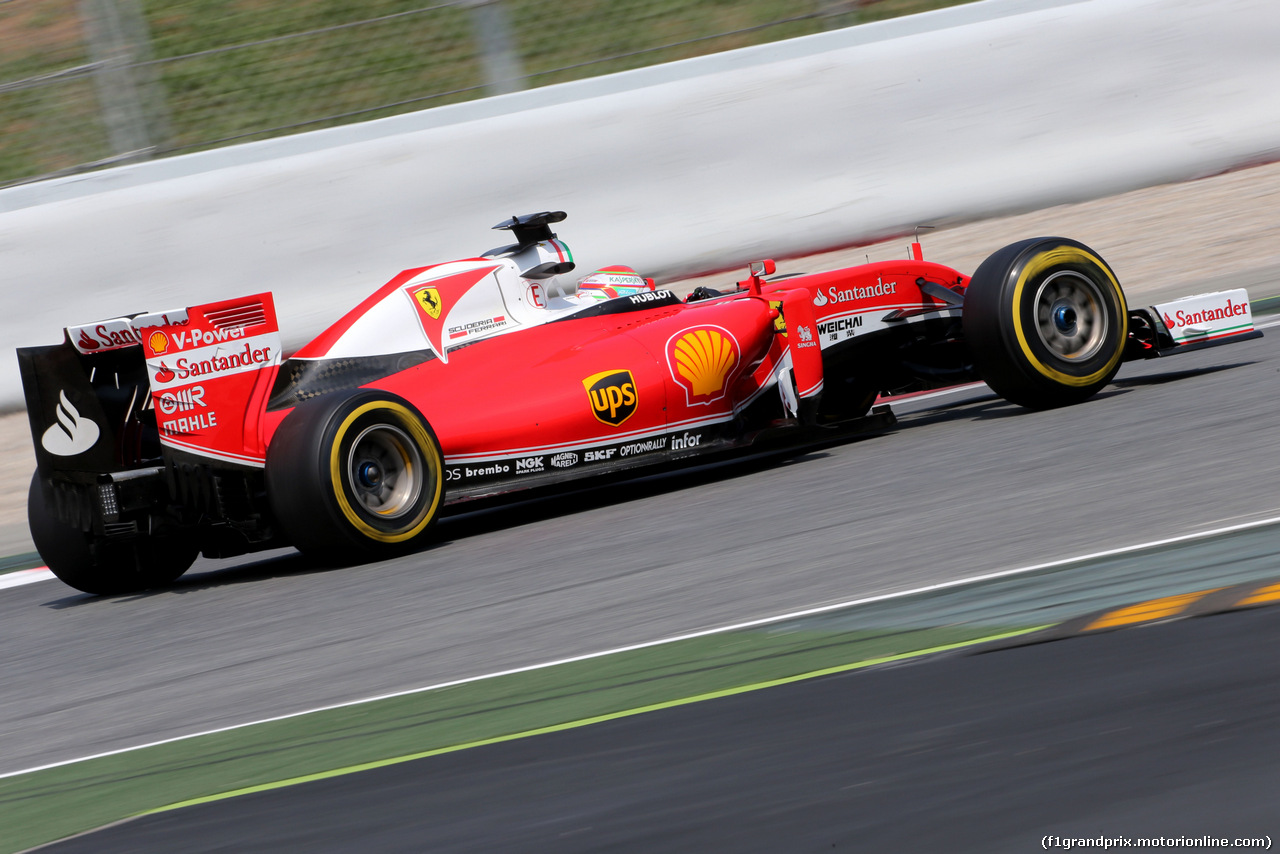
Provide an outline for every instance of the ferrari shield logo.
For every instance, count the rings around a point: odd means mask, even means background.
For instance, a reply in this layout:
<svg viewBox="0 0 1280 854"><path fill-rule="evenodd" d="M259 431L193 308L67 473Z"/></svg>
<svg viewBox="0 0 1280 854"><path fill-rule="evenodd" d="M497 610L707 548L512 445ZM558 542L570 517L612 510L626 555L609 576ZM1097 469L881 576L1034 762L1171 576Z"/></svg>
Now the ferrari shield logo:
<svg viewBox="0 0 1280 854"><path fill-rule="evenodd" d="M787 333L787 327L785 317L782 312L782 301L769 301L770 308L776 311L777 315L774 319L774 331L780 333Z"/></svg>
<svg viewBox="0 0 1280 854"><path fill-rule="evenodd" d="M440 296L438 290L434 287L425 287L414 292L414 297L418 303L426 313L430 317L434 320L438 320L441 314L442 306Z"/></svg>
<svg viewBox="0 0 1280 854"><path fill-rule="evenodd" d="M614 426L620 425L633 415L637 409L638 399L634 378L629 370L611 370L592 375L582 381L588 395L593 414L599 421Z"/></svg>

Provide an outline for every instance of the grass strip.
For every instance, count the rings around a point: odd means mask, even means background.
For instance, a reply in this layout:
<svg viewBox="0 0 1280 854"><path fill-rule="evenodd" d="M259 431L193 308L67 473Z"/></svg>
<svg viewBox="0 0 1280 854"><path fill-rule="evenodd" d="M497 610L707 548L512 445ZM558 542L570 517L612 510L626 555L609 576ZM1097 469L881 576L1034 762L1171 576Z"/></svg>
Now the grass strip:
<svg viewBox="0 0 1280 854"><path fill-rule="evenodd" d="M1280 313L1280 295L1254 299L1252 309L1254 315L1262 315Z"/></svg>
<svg viewBox="0 0 1280 854"><path fill-rule="evenodd" d="M1031 630L965 626L894 631L822 632L757 629L704 637L297 717L0 779L0 851L13 852L143 813L266 789L609 719L957 647Z"/></svg>
<svg viewBox="0 0 1280 854"><path fill-rule="evenodd" d="M38 553L30 552L0 558L0 574L8 573L21 570L44 567L45 563Z"/></svg>

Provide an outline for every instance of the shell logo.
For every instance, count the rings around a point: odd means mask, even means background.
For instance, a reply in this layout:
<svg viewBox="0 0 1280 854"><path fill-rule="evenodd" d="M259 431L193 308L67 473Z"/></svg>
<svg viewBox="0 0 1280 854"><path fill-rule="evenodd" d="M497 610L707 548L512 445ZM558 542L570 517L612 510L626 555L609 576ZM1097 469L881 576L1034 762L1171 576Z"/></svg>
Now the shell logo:
<svg viewBox="0 0 1280 854"><path fill-rule="evenodd" d="M714 326L701 326L678 333L669 340L666 349L668 364L673 378L686 392L688 405L709 404L726 396L729 378L739 363L741 351L737 341L728 330Z"/></svg>
<svg viewBox="0 0 1280 854"><path fill-rule="evenodd" d="M162 332L158 330L149 335L148 344L152 352L156 355L161 355L168 351L169 343L168 337Z"/></svg>

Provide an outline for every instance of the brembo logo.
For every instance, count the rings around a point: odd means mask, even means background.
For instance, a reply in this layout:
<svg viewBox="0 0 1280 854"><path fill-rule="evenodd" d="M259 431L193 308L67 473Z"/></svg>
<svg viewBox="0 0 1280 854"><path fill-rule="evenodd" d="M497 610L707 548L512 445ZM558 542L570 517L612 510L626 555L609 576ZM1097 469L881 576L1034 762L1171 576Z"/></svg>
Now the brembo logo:
<svg viewBox="0 0 1280 854"><path fill-rule="evenodd" d="M59 391L59 402L55 410L56 423L49 427L42 436L41 443L45 450L57 456L73 456L85 452L95 444L100 434L100 429L95 423L80 414L76 408L68 399L63 389Z"/></svg>
<svg viewBox="0 0 1280 854"><path fill-rule="evenodd" d="M589 398L593 413L598 420L612 426L619 426L634 414L638 405L638 396L633 376L629 370L610 370L593 375L582 381Z"/></svg>
<svg viewBox="0 0 1280 854"><path fill-rule="evenodd" d="M670 339L667 346L667 360L674 380L685 389L688 405L708 404L725 397L729 377L739 362L740 348L732 334L723 328L712 326L705 326L679 333Z"/></svg>

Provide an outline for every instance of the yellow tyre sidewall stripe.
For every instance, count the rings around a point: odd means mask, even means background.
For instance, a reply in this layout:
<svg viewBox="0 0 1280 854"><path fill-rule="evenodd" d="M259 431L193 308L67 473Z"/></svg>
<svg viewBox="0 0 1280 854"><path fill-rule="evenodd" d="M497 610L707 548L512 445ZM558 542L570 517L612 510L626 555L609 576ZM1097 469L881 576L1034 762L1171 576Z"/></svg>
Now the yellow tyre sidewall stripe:
<svg viewBox="0 0 1280 854"><path fill-rule="evenodd" d="M1088 386L1105 379L1122 358L1127 332L1127 305L1119 284L1107 266L1098 258L1089 252L1074 246L1062 246L1039 253L1023 266L1014 290L1011 309L1018 343L1028 363L1042 375L1058 383L1074 387ZM1022 297L1027 283L1053 264L1089 262L1105 275L1111 285L1113 294L1118 304L1120 320L1120 340L1115 353L1102 368L1085 376L1075 376L1061 372L1043 362L1029 346L1027 333L1023 326Z"/></svg>
<svg viewBox="0 0 1280 854"><path fill-rule="evenodd" d="M420 534L435 517L441 499L443 461L438 447L417 416L406 407L393 401L372 401L359 406L345 417L335 433L330 455L330 476L334 495L343 514L359 534L376 541L390 544L404 542ZM408 431L422 453L428 470L434 477L434 494L410 529L395 532L381 531L371 526L360 516L351 503L343 486L341 452L341 446L351 427L362 415L379 410L391 413L399 424Z"/></svg>

